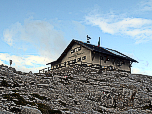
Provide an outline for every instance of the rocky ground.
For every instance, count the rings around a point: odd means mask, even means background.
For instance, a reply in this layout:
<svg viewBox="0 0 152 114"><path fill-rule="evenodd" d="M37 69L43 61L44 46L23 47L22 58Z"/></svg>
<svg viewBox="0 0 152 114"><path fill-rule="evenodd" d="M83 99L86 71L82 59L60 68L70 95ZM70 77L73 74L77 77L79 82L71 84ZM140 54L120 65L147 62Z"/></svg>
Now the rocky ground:
<svg viewBox="0 0 152 114"><path fill-rule="evenodd" d="M111 113L152 113L152 77L144 75L138 74L131 74L120 72L112 71L102 72L102 74L98 74L95 69L85 69L85 67L78 68L74 67L70 69L73 72L67 72L66 71L67 75L61 73L61 70L44 74L40 73L24 73L17 71L13 68L4 65L0 65L0 107L0 111L4 113L27 113L36 114L41 113L50 114L54 113L58 114L62 113L77 114L75 113L81 114L86 113L90 114ZM60 74L55 72L60 71Z"/></svg>

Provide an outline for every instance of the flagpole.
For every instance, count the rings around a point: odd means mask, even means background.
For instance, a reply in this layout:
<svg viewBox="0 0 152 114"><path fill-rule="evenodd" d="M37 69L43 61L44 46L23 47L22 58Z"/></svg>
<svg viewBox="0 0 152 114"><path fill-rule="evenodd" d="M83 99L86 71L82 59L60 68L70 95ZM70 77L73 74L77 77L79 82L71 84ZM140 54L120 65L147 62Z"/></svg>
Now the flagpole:
<svg viewBox="0 0 152 114"><path fill-rule="evenodd" d="M100 38L99 36L98 47L100 47Z"/></svg>
<svg viewBox="0 0 152 114"><path fill-rule="evenodd" d="M89 39L90 41L91 38L87 35L87 43L90 43Z"/></svg>
<svg viewBox="0 0 152 114"><path fill-rule="evenodd" d="M99 38L99 48L100 46L100 36Z"/></svg>

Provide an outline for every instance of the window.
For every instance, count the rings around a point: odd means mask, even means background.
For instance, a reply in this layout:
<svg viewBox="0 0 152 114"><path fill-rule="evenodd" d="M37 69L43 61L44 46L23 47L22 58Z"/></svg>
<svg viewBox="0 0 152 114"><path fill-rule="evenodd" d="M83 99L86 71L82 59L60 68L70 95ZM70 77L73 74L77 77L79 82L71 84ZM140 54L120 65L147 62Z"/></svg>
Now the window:
<svg viewBox="0 0 152 114"><path fill-rule="evenodd" d="M108 59L107 57L107 61L110 61L109 57Z"/></svg>
<svg viewBox="0 0 152 114"><path fill-rule="evenodd" d="M71 51L71 54L74 53L72 49Z"/></svg>
<svg viewBox="0 0 152 114"><path fill-rule="evenodd" d="M71 52L71 54L75 52L75 49L72 49Z"/></svg>
<svg viewBox="0 0 152 114"><path fill-rule="evenodd" d="M56 68L58 68L58 65L56 65Z"/></svg>
<svg viewBox="0 0 152 114"><path fill-rule="evenodd" d="M104 62L105 64L107 60L107 56L104 56Z"/></svg>
<svg viewBox="0 0 152 114"><path fill-rule="evenodd" d="M106 60L104 60L104 63L106 63Z"/></svg>
<svg viewBox="0 0 152 114"><path fill-rule="evenodd" d="M59 64L59 67L61 67L61 64Z"/></svg>
<svg viewBox="0 0 152 114"><path fill-rule="evenodd" d="M81 50L81 47L78 47L74 49L71 49L71 54L75 52L77 52Z"/></svg>
<svg viewBox="0 0 152 114"><path fill-rule="evenodd" d="M70 61L67 61L68 66L70 63Z"/></svg>
<svg viewBox="0 0 152 114"><path fill-rule="evenodd" d="M76 48L75 51L78 52L78 48Z"/></svg>
<svg viewBox="0 0 152 114"><path fill-rule="evenodd" d="M66 62L64 62L64 66L66 66Z"/></svg>
<svg viewBox="0 0 152 114"><path fill-rule="evenodd" d="M81 61L81 57L76 60L79 62Z"/></svg>
<svg viewBox="0 0 152 114"><path fill-rule="evenodd" d="M116 59L112 58L112 64L114 65L115 60Z"/></svg>
<svg viewBox="0 0 152 114"><path fill-rule="evenodd" d="M74 58L73 63L76 63L76 59L75 60Z"/></svg>
<svg viewBox="0 0 152 114"><path fill-rule="evenodd" d="M100 56L100 60L103 60L103 56Z"/></svg>
<svg viewBox="0 0 152 114"><path fill-rule="evenodd" d="M114 66L114 61L112 63Z"/></svg>
<svg viewBox="0 0 152 114"><path fill-rule="evenodd" d="M125 61L121 61L123 62L121 63L125 65Z"/></svg>
<svg viewBox="0 0 152 114"><path fill-rule="evenodd" d="M86 56L82 57L82 60L85 60L86 58Z"/></svg>
<svg viewBox="0 0 152 114"><path fill-rule="evenodd" d="M121 63L118 59L117 64L117 66L121 66Z"/></svg>
<svg viewBox="0 0 152 114"><path fill-rule="evenodd" d="M82 50L81 49L81 47L78 47L78 51Z"/></svg>

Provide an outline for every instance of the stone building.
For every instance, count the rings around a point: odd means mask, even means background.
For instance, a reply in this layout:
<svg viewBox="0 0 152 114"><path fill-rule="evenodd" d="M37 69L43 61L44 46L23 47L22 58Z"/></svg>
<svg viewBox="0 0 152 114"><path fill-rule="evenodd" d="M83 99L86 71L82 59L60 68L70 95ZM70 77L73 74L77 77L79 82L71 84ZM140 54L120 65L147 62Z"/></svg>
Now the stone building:
<svg viewBox="0 0 152 114"><path fill-rule="evenodd" d="M58 69L68 67L71 65L85 65L86 67L89 66L96 68L102 69L113 70L125 71L131 73L131 66L133 62L137 62L138 63L137 61L115 50L98 46L93 45L89 43L86 43L81 41L75 40L73 39L64 51L57 60L46 64L47 65L51 65L51 70L56 69Z"/></svg>

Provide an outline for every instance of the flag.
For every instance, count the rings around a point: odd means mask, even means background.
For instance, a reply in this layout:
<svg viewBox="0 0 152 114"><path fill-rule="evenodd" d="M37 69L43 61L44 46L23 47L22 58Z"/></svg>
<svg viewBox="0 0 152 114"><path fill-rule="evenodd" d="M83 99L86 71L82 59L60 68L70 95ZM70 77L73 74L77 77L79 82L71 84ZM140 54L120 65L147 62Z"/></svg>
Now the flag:
<svg viewBox="0 0 152 114"><path fill-rule="evenodd" d="M87 40L91 39L87 34Z"/></svg>
<svg viewBox="0 0 152 114"><path fill-rule="evenodd" d="M98 47L100 47L100 38L99 36Z"/></svg>

